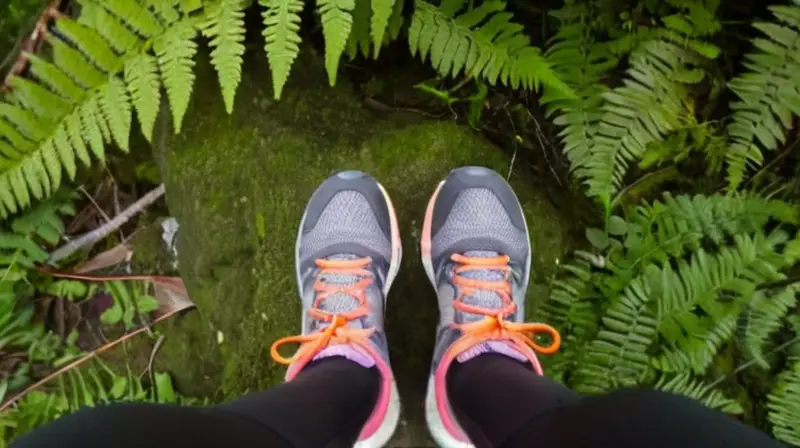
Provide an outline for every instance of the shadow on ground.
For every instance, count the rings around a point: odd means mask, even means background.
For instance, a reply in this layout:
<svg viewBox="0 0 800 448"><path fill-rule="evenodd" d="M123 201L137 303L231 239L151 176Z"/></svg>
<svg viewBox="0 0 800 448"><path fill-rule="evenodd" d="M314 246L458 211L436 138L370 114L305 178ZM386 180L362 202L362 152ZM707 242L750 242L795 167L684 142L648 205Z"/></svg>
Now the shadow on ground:
<svg viewBox="0 0 800 448"><path fill-rule="evenodd" d="M195 94L180 135L174 136L166 112L161 114L155 147L166 186L170 211L180 221L179 246L180 271L199 310L165 326L166 343L159 355L159 367L174 373L180 391L224 401L279 383L285 370L269 359L269 347L275 339L298 331L300 311L293 274L293 243L304 204L319 183L339 169L359 169L372 173L387 187L398 209L405 255L400 276L389 298L387 329L404 406L403 421L392 445L397 446L423 446L432 444L424 428L423 398L437 315L436 299L419 262L419 232L426 202L439 180L458 165L485 165L506 174L510 163L508 157L469 129L450 122L415 122L371 115L345 80L335 88L328 87L320 57L307 49L292 71L292 78L280 102L274 102L265 58L247 62L233 115L226 116L214 73L202 58L198 64ZM534 246L534 282L529 295L530 302L547 292L544 284L553 272L555 261L566 253L571 223L552 206L530 173L515 168L510 178L523 202Z"/></svg>

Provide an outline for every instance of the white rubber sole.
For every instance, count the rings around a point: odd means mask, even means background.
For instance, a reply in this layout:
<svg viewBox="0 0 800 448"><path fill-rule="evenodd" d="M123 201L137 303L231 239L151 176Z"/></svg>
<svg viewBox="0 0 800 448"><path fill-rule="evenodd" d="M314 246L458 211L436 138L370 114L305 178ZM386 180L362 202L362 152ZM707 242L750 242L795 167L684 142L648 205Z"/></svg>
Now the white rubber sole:
<svg viewBox="0 0 800 448"><path fill-rule="evenodd" d="M425 403L425 412L427 425L432 436L439 446L446 448L474 448L473 444L464 442L455 438L445 427L438 409L438 403L436 398L434 376L430 375L427 387ZM422 263L428 278L434 289L438 291L431 252L431 229L434 206L439 193L446 181L441 181L429 201L426 211L420 243ZM525 265L525 271L530 279L530 269L533 251L529 250ZM528 244L530 248L530 240L527 223L520 203L520 210L523 220L525 232L528 237ZM524 286L527 287L527 280Z"/></svg>
<svg viewBox="0 0 800 448"><path fill-rule="evenodd" d="M356 442L353 448L379 448L385 446L391 438L399 422L401 411L401 402L395 379L392 378L390 389L389 404L383 421L377 430L371 437ZM387 203L390 219L392 254L389 267L382 291L386 300L389 291L398 274L402 259L402 245L395 208L385 188L379 183L377 183ZM298 232L295 249L296 276L298 284L298 290L301 295L303 290L300 275L299 254L302 232ZM306 313L302 312L301 328L306 328ZM304 226L306 216L304 212L300 225L301 230Z"/></svg>

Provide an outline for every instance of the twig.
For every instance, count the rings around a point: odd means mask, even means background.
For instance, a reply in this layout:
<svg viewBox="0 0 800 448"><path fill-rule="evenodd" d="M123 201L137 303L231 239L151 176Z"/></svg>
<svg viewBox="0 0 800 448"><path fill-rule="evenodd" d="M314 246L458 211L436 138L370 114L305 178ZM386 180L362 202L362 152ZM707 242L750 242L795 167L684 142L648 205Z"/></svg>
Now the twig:
<svg viewBox="0 0 800 448"><path fill-rule="evenodd" d="M82 248L93 244L101 240L119 228L135 215L139 213L162 196L165 191L165 186L162 184L146 194L125 210L111 220L100 227L68 242L51 253L48 262L51 264L55 264L71 255Z"/></svg>
<svg viewBox="0 0 800 448"><path fill-rule="evenodd" d="M546 163L549 169L560 186L563 186L561 179L555 169L551 164L547 156L547 152L550 147L545 140L547 140L538 121L534 115L530 111L527 107L522 107L525 111L533 121L536 127L536 135L540 145Z"/></svg>
<svg viewBox="0 0 800 448"><path fill-rule="evenodd" d="M94 206L104 219L107 222L111 220L111 219L99 205L92 196L88 193L83 186L79 186L78 190L85 195Z"/></svg>

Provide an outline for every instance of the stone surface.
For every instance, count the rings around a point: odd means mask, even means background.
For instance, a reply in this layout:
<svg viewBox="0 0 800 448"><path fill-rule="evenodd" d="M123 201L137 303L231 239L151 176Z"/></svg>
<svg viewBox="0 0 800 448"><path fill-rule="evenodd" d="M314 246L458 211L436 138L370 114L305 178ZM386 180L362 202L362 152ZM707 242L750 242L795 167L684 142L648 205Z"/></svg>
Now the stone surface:
<svg viewBox="0 0 800 448"><path fill-rule="evenodd" d="M281 382L285 369L271 361L268 350L274 340L299 330L300 309L293 274L294 237L305 203L319 183L339 169L359 169L372 173L385 185L397 207L405 247L402 271L389 297L387 329L392 348L391 355L404 403L403 421L392 445L397 446L421 446L432 444L425 430L422 403L437 316L436 298L419 262L419 233L425 205L436 184L453 168L464 165L485 165L507 174L510 158L474 132L453 122L409 121L371 115L344 80L335 88L328 87L319 55L304 51L279 102L273 100L267 65L263 58L247 62L233 115L226 116L213 71L202 59L197 66L198 81L182 134L173 136L167 114L162 112L155 147L166 185L169 210L182 224L178 242L180 270L198 310L163 327L167 338L157 364L174 374L180 391L222 402ZM557 261L568 249L572 222L558 213L530 173L515 166L510 178L524 205L534 248L534 282L528 298L532 303L544 293Z"/></svg>

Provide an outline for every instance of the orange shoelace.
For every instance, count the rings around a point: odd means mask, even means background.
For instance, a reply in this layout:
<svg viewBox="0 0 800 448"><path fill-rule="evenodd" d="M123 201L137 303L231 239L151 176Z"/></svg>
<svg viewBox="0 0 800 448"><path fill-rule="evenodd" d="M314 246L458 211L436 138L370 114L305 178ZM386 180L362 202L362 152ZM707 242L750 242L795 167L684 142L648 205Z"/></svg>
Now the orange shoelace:
<svg viewBox="0 0 800 448"><path fill-rule="evenodd" d="M271 345L271 357L278 363L287 365L303 357L313 357L329 345L336 344L353 343L357 345L366 346L369 336L373 333L374 329L359 329L349 328L349 322L368 315L369 309L367 304L366 289L372 282L372 273L364 268L372 262L370 257L352 260L316 260L315 263L320 269L313 288L316 294L315 300L312 306L308 311L308 317L330 323L327 327L320 331L304 335L298 335L281 338ZM360 303L358 307L346 313L332 314L321 310L320 306L323 301L332 295L339 293L346 294L356 299ZM329 284L319 279L326 274L351 275L361 277L360 281L348 285ZM298 344L299 348L291 357L284 357L279 351L281 347L288 344Z"/></svg>
<svg viewBox="0 0 800 448"><path fill-rule="evenodd" d="M453 304L455 309L461 312L485 316L485 318L475 322L454 325L464 334L450 348L453 358L477 344L490 340L509 340L523 346L527 346L536 352L543 354L553 354L560 348L561 338L559 332L551 326L540 323L519 323L507 321L506 318L517 311L517 306L513 301L510 281L511 269L508 264L510 260L508 256L486 257L469 257L455 253L450 258L459 265L455 268L452 280L460 291ZM498 309L488 309L464 303L464 298L472 295L481 290L495 293L503 300L503 307ZM503 280L490 281L468 278L458 275L464 272L486 269L500 271L504 276ZM542 346L533 341L537 334L548 334L553 341L548 345Z"/></svg>

